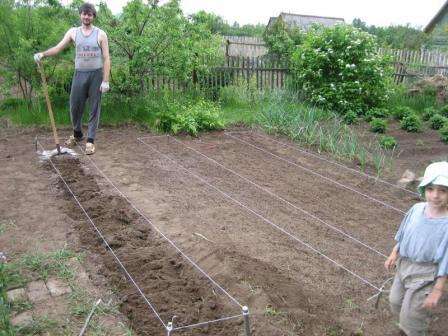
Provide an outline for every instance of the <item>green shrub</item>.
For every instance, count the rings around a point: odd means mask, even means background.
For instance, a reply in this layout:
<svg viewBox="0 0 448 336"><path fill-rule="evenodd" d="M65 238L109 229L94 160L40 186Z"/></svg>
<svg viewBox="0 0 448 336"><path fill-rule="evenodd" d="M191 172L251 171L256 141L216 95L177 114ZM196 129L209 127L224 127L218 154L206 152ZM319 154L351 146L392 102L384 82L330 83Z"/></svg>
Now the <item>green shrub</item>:
<svg viewBox="0 0 448 336"><path fill-rule="evenodd" d="M356 122L358 118L357 113L353 111L348 111L344 114L343 119L343 121L348 125L356 123Z"/></svg>
<svg viewBox="0 0 448 336"><path fill-rule="evenodd" d="M367 122L371 122L373 118L384 119L388 117L390 113L388 109L384 108L374 108L367 111L364 118Z"/></svg>
<svg viewBox="0 0 448 336"><path fill-rule="evenodd" d="M406 106L397 106L393 111L393 117L397 120L401 121L404 118L409 115L414 114L413 110L410 107Z"/></svg>
<svg viewBox="0 0 448 336"><path fill-rule="evenodd" d="M377 133L385 133L387 127L387 123L386 120L378 118L373 118L370 123L371 131Z"/></svg>
<svg viewBox="0 0 448 336"><path fill-rule="evenodd" d="M427 121L431 119L436 113L437 115L437 110L433 107L428 107L424 109L422 116L423 121Z"/></svg>
<svg viewBox="0 0 448 336"><path fill-rule="evenodd" d="M446 143L448 143L448 125L447 123L439 130L439 134L440 136L442 141Z"/></svg>
<svg viewBox="0 0 448 336"><path fill-rule="evenodd" d="M218 106L212 102L201 99L197 102L185 106L177 105L177 108L168 109L158 114L156 125L159 129L165 132L169 132L175 134L185 132L191 135L196 136L200 131L220 129L224 128L224 123L220 115Z"/></svg>
<svg viewBox="0 0 448 336"><path fill-rule="evenodd" d="M448 105L443 106L440 110L439 113L440 114L445 117L448 117Z"/></svg>
<svg viewBox="0 0 448 336"><path fill-rule="evenodd" d="M382 136L379 141L381 147L388 150L394 149L396 147L397 143L395 138L391 136Z"/></svg>
<svg viewBox="0 0 448 336"><path fill-rule="evenodd" d="M448 119L445 117L439 114L434 114L429 120L431 128L435 130L442 128Z"/></svg>
<svg viewBox="0 0 448 336"><path fill-rule="evenodd" d="M380 56L376 51L377 46L374 37L349 25L337 25L332 27L325 27L317 26L310 29L307 33L302 45L295 48L291 58L291 73L295 84L298 90L303 92L306 98L315 104L342 114L348 111L361 111L357 115L362 115L369 109L373 107L385 106L392 90L389 73L391 69L386 56Z"/></svg>
<svg viewBox="0 0 448 336"><path fill-rule="evenodd" d="M400 124L401 128L409 132L420 132L422 127L422 123L420 118L414 113L410 113L412 114L405 115L403 119L401 120Z"/></svg>

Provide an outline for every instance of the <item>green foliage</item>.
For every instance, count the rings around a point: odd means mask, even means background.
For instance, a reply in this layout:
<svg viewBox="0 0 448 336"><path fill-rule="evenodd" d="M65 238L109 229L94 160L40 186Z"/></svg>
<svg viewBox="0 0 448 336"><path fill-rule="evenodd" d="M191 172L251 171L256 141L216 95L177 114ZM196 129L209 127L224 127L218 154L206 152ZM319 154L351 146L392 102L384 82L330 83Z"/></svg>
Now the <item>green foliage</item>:
<svg viewBox="0 0 448 336"><path fill-rule="evenodd" d="M400 123L401 128L409 132L420 132L422 128L422 124L421 120L418 115L414 114L416 113L412 113L404 116Z"/></svg>
<svg viewBox="0 0 448 336"><path fill-rule="evenodd" d="M381 147L387 150L391 150L395 148L397 144L397 142L395 138L391 136L382 136L379 141Z"/></svg>
<svg viewBox="0 0 448 336"><path fill-rule="evenodd" d="M447 118L439 114L434 114L429 120L431 128L435 130L437 130L443 127L446 122L447 124Z"/></svg>
<svg viewBox="0 0 448 336"><path fill-rule="evenodd" d="M36 88L40 87L40 76L33 58L33 54L55 45L61 40L64 34L77 20L77 13L67 8L61 6L55 1L29 1L23 0L17 1L5 0L0 2L0 38L1 42L0 47L0 77L4 78L3 86L8 93L11 87L18 87L23 98L30 102L34 94ZM50 87L57 79L54 74L61 71L59 67L63 66L63 62L56 68L57 58L45 59L46 74L50 77L49 83ZM64 62L69 56L66 52L59 56Z"/></svg>
<svg viewBox="0 0 448 336"><path fill-rule="evenodd" d="M373 118L376 118L383 119L388 117L390 113L388 109L384 108L371 108L373 109L369 109L365 114L365 115L364 119L368 122L372 121Z"/></svg>
<svg viewBox="0 0 448 336"><path fill-rule="evenodd" d="M371 34L376 36L379 45L395 49L406 49L419 50L428 44L429 40L429 36L421 30L410 26L409 24L404 26L400 25L384 27L377 27L373 25L369 26L364 22L357 18L355 18L352 23L353 26Z"/></svg>
<svg viewBox="0 0 448 336"><path fill-rule="evenodd" d="M285 60L289 60L295 48L300 45L303 41L304 37L304 33L297 28L288 28L287 24L279 16L274 22L271 26L266 29L263 35L263 38L268 48L269 54L280 59Z"/></svg>
<svg viewBox="0 0 448 336"><path fill-rule="evenodd" d="M352 111L347 111L343 116L343 120L347 125L353 124L357 122L358 116L356 112Z"/></svg>
<svg viewBox="0 0 448 336"><path fill-rule="evenodd" d="M407 116L415 114L413 110L410 107L406 106L399 106L395 108L394 108L392 113L394 118L399 121L403 120Z"/></svg>
<svg viewBox="0 0 448 336"><path fill-rule="evenodd" d="M158 1L152 0L145 3L141 0L132 0L124 7L121 15L113 16L103 2L100 7L103 13L99 18L99 24L108 34L110 41L112 53L116 61L112 62L118 65L112 74L112 88L117 87L119 94L137 95L151 87L149 80L154 76L163 76L179 80L191 80L194 74L205 74L214 66L220 63L222 58L221 47L221 38L212 32L207 22L190 20L184 16L177 0L171 0L161 6L157 5Z"/></svg>
<svg viewBox="0 0 448 336"><path fill-rule="evenodd" d="M155 125L162 131L176 134L184 132L194 136L197 136L200 131L222 129L224 124L218 108L216 104L204 100L200 100L197 102L187 106L174 104L168 109L159 114Z"/></svg>
<svg viewBox="0 0 448 336"><path fill-rule="evenodd" d="M448 117L448 105L444 105L440 110L439 112L442 116L447 117Z"/></svg>
<svg viewBox="0 0 448 336"><path fill-rule="evenodd" d="M248 84L245 80L237 82L232 85L227 86L219 88L219 99L222 104L228 106L236 106L234 107L249 106L254 107L258 102L259 104L262 94L257 88L256 79L253 75Z"/></svg>
<svg viewBox="0 0 448 336"><path fill-rule="evenodd" d="M445 123L443 127L439 130L439 134L441 138L441 139L444 143L448 143L448 123Z"/></svg>
<svg viewBox="0 0 448 336"><path fill-rule="evenodd" d="M351 128L341 122L340 118L333 112L306 105L297 101L297 95L292 94L282 91L278 91L272 93L264 98L263 103L259 105L261 109L258 119L258 123L269 133L272 133L284 135L295 141L314 147L318 152L322 151L327 152L340 159L354 161L360 165L363 170L369 164L373 165L379 174L388 160L378 144L371 143L367 145L361 141Z"/></svg>
<svg viewBox="0 0 448 336"><path fill-rule="evenodd" d="M437 115L437 111L434 107L430 106L432 107L428 107L423 110L422 119L423 121L427 121L431 119L436 113Z"/></svg>
<svg viewBox="0 0 448 336"><path fill-rule="evenodd" d="M357 111L358 115L362 115L368 110L374 107L380 107L385 105L391 92L390 73L391 69L386 57L382 57L376 53L376 45L373 36L347 25L337 25L333 27L315 27L307 33L303 43L293 53L291 63L291 70L296 85L311 102L323 107L334 110L342 114L346 111Z"/></svg>
<svg viewBox="0 0 448 336"><path fill-rule="evenodd" d="M370 123L371 131L377 133L385 133L387 127L387 123L386 120L378 118L373 118Z"/></svg>
<svg viewBox="0 0 448 336"><path fill-rule="evenodd" d="M236 21L233 25L228 24L223 18L215 14L206 12L202 10L190 16L194 23L201 24L205 24L210 31L215 34L230 36L243 36L262 37L265 28L265 24L258 24L254 25L250 24L240 26Z"/></svg>
<svg viewBox="0 0 448 336"><path fill-rule="evenodd" d="M8 301L6 292L10 284L8 282L8 278L6 270L6 262L0 254L0 334L6 336L11 336L15 335L14 329L10 321L11 307Z"/></svg>

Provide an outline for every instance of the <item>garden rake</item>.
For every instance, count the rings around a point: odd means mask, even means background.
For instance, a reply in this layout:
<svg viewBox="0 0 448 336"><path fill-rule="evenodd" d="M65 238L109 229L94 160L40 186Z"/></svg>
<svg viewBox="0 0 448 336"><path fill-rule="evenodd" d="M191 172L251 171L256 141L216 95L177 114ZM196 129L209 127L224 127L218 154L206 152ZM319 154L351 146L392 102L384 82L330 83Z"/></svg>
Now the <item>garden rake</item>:
<svg viewBox="0 0 448 336"><path fill-rule="evenodd" d="M68 154L72 154L73 151L66 148L61 148L59 141L59 137L58 136L56 127L52 108L48 92L47 81L46 83L46 78L43 66L41 62L37 62L38 69L40 73L42 82L43 89L46 101L48 111L52 128L54 140L55 141L56 149L52 151L44 154L50 157L56 155Z"/></svg>

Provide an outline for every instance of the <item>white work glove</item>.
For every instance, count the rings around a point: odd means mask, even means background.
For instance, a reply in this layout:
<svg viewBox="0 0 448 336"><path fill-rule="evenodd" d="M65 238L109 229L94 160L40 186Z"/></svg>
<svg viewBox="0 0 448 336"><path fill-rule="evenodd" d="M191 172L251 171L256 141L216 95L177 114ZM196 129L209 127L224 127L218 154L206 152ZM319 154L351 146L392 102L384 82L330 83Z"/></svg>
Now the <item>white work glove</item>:
<svg viewBox="0 0 448 336"><path fill-rule="evenodd" d="M101 92L104 93L108 92L110 90L109 83L110 82L104 82L104 80L101 84L100 89Z"/></svg>
<svg viewBox="0 0 448 336"><path fill-rule="evenodd" d="M44 57L44 54L40 52L41 53L38 53L34 54L34 59L36 63L40 63L42 58Z"/></svg>

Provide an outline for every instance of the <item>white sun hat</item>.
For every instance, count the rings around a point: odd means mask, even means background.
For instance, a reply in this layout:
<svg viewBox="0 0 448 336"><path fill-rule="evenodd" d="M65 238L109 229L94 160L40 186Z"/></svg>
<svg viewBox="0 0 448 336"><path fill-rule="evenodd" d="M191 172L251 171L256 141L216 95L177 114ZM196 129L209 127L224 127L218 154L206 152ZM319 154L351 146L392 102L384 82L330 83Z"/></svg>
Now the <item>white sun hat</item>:
<svg viewBox="0 0 448 336"><path fill-rule="evenodd" d="M425 187L431 184L435 185L439 185L448 187L448 162L444 161L436 162L429 165L426 169L422 180L418 187L419 194L423 196Z"/></svg>

